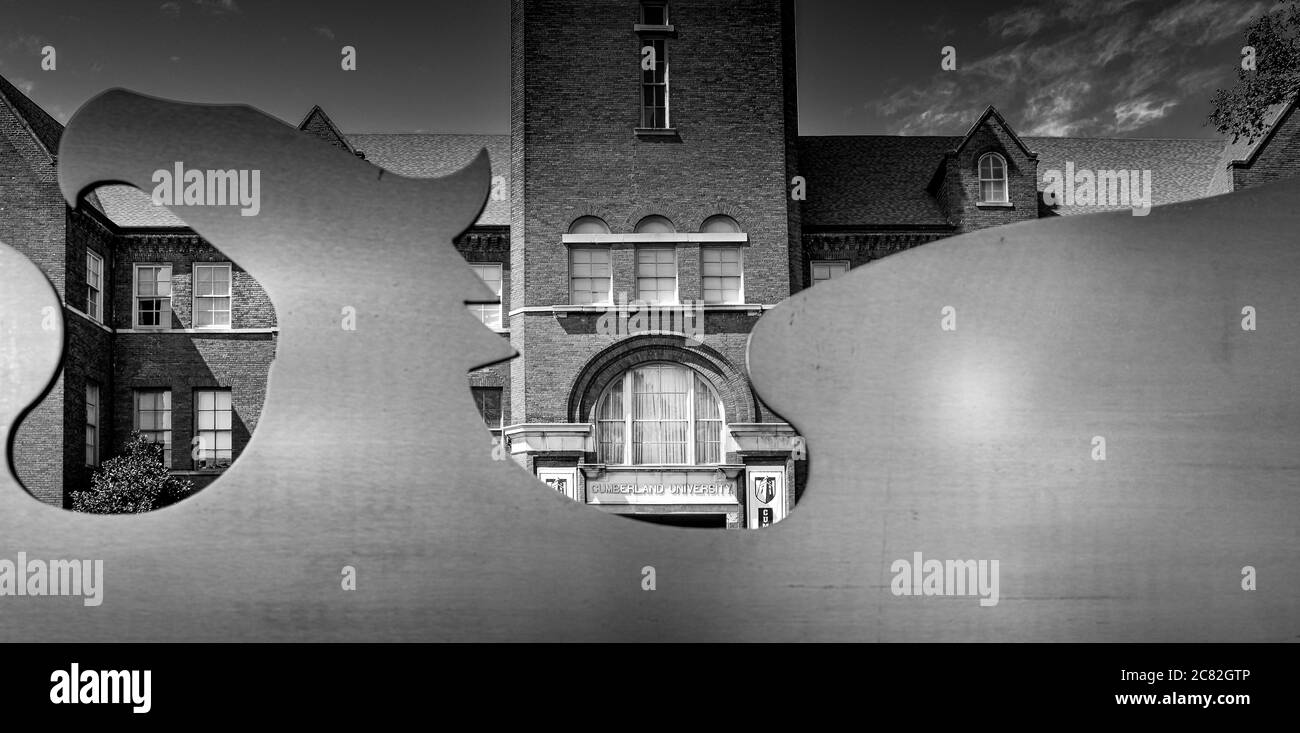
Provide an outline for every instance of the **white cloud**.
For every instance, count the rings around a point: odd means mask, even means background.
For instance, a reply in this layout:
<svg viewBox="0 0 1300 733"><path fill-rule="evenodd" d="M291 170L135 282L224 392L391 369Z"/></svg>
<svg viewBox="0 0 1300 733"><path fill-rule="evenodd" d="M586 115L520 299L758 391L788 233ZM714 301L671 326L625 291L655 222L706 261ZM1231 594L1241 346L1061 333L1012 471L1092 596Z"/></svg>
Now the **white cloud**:
<svg viewBox="0 0 1300 733"><path fill-rule="evenodd" d="M1208 102L1218 82L1228 81L1236 57L1225 60L1205 56L1202 46L1240 34L1246 23L1268 9L1264 0L1188 0L1175 6L1155 0L1043 0L992 16L987 23L993 40L1010 39L1008 43L978 57L963 57L959 73L937 71L922 84L875 99L865 105L886 121L892 131L904 134L962 134L987 104L995 104L1025 134L1074 136L1125 133L1163 120L1181 102Z"/></svg>
<svg viewBox="0 0 1300 733"><path fill-rule="evenodd" d="M243 12L234 0L192 0L193 4L205 12L214 15L239 14Z"/></svg>
<svg viewBox="0 0 1300 733"><path fill-rule="evenodd" d="M1112 131L1117 132L1128 132L1146 126L1165 117L1169 110L1178 105L1176 100L1166 100L1158 103L1150 99L1142 99L1123 102L1115 105L1113 109L1114 119Z"/></svg>

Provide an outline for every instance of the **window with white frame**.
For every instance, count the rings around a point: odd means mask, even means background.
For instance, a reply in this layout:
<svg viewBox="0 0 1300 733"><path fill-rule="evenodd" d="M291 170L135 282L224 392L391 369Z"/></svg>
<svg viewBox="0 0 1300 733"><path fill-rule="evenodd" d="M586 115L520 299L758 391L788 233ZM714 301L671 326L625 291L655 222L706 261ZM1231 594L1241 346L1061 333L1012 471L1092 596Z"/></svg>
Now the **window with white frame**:
<svg viewBox="0 0 1300 733"><path fill-rule="evenodd" d="M172 462L172 395L170 389L139 389L134 392L135 407L134 412L134 429L139 431L144 438L163 447L164 466L171 468Z"/></svg>
<svg viewBox="0 0 1300 733"><path fill-rule="evenodd" d="M1007 165L1005 159L998 153L985 153L979 160L980 202L985 203L1008 203L1007 172Z"/></svg>
<svg viewBox="0 0 1300 733"><path fill-rule="evenodd" d="M98 466L100 453L100 393L99 384L89 380L86 384L86 429L85 434L86 440L85 461L87 466Z"/></svg>
<svg viewBox="0 0 1300 733"><path fill-rule="evenodd" d="M609 247L572 247L570 251L570 265L571 303L576 305L607 304L612 302L612 283Z"/></svg>
<svg viewBox="0 0 1300 733"><path fill-rule="evenodd" d="M103 323L103 259L97 254L88 250L86 261L86 283L87 289L86 314L96 321Z"/></svg>
<svg viewBox="0 0 1300 733"><path fill-rule="evenodd" d="M840 276L846 273L849 269L849 262L842 260L812 260L810 264L811 277L814 285L820 282L832 279Z"/></svg>
<svg viewBox="0 0 1300 733"><path fill-rule="evenodd" d="M166 328L170 326L172 289L171 284L172 269L170 265L150 264L138 265L134 268L134 316L133 323L136 328Z"/></svg>
<svg viewBox="0 0 1300 733"><path fill-rule="evenodd" d="M230 263L194 263L193 268L193 322L195 328L227 328L231 327L232 303L232 268Z"/></svg>
<svg viewBox="0 0 1300 733"><path fill-rule="evenodd" d="M722 463L723 413L721 403L712 388L698 372L683 365L667 363L652 363L630 369L608 386L595 407L599 461L611 465L705 465Z"/></svg>
<svg viewBox="0 0 1300 733"><path fill-rule="evenodd" d="M501 263L471 263L470 267L480 279L497 297L496 303L477 303L468 305L469 311L486 326L496 330L502 330L502 307L501 300L503 281L503 269Z"/></svg>
<svg viewBox="0 0 1300 733"><path fill-rule="evenodd" d="M677 278L676 247L638 247L636 252L637 260L637 299L649 304L671 304L677 302Z"/></svg>
<svg viewBox="0 0 1300 733"><path fill-rule="evenodd" d="M197 447L196 469L222 469L228 467L233 460L232 447L232 426L233 422L232 393L227 389L204 389L195 391L195 424L196 436L199 440Z"/></svg>
<svg viewBox="0 0 1300 733"><path fill-rule="evenodd" d="M704 303L710 304L742 303L742 257L741 248L737 246L706 246L701 248L701 272Z"/></svg>

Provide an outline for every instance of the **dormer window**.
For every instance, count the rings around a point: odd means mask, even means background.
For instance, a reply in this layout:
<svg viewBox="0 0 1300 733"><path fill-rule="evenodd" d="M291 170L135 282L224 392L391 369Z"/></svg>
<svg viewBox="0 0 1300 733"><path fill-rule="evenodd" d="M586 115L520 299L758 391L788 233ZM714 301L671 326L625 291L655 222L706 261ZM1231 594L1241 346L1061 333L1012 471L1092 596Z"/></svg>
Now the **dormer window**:
<svg viewBox="0 0 1300 733"><path fill-rule="evenodd" d="M1008 203L1007 166L1005 159L998 153L987 153L979 158L978 168L980 187L980 203Z"/></svg>

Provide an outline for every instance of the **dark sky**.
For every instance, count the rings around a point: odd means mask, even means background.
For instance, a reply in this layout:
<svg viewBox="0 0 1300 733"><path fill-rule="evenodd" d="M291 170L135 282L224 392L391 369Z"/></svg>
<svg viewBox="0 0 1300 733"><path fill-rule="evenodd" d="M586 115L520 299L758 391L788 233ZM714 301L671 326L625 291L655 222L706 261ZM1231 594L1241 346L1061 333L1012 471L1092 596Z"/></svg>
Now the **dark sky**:
<svg viewBox="0 0 1300 733"><path fill-rule="evenodd" d="M962 134L988 103L997 105L1020 134L1146 137L1210 137L1215 133L1203 124L1214 88L1232 84L1246 20L1273 4L1264 0L1033 0L868 2L863 0L803 0L798 4L801 131L805 134ZM225 0L0 0L0 72L63 122L91 95L113 86L189 101L249 103L296 125L313 104L320 104L346 132L508 132L508 0L343 1ZM358 71L345 73L338 66L344 44L358 48ZM958 72L940 71L940 49L947 44L957 48ZM57 49L57 71L40 70L40 48L48 43Z"/></svg>

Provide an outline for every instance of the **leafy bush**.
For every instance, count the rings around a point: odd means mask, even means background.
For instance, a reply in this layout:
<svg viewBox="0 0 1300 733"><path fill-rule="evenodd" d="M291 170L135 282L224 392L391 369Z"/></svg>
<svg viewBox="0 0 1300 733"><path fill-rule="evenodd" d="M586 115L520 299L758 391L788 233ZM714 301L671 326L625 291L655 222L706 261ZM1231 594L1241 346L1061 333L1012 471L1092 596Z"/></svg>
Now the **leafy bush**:
<svg viewBox="0 0 1300 733"><path fill-rule="evenodd" d="M171 504L195 492L192 481L171 476L163 461L163 447L146 439L138 432L133 432L124 452L103 462L93 474L90 491L72 492L72 509L79 512L105 514L144 513Z"/></svg>

